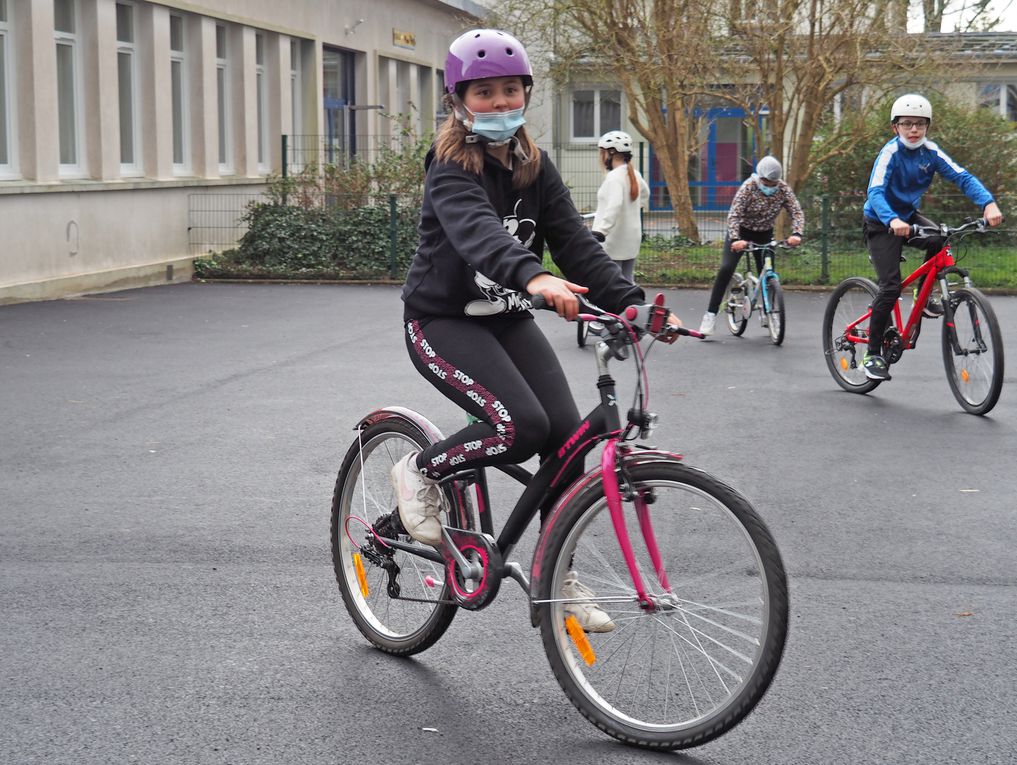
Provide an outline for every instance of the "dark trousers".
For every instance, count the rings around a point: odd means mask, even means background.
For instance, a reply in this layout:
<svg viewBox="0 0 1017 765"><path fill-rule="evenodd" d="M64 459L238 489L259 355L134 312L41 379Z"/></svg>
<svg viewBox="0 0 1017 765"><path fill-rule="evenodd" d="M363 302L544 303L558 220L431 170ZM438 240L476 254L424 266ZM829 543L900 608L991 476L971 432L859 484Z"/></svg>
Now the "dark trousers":
<svg viewBox="0 0 1017 765"><path fill-rule="evenodd" d="M724 242L721 263L717 273L711 293L708 306L708 312L716 314L738 263L742 256L743 252L732 252L731 247L732 241L729 233ZM739 232L741 240L749 241L758 244L767 244L772 240L773 230L763 231L753 231L742 228ZM762 270L763 257L760 252L753 253L755 258L757 273Z"/></svg>
<svg viewBox="0 0 1017 765"><path fill-rule="evenodd" d="M881 354L883 337L890 320L892 310L901 294L902 277L900 267L904 245L925 250L925 261L932 257L942 248L944 240L940 236L908 239L891 234L888 226L870 218L864 218L863 234L877 278L878 292L871 305L872 313L869 323L869 336L868 353ZM906 223L927 226L937 225L932 221L916 212Z"/></svg>
<svg viewBox="0 0 1017 765"><path fill-rule="evenodd" d="M531 317L496 317L484 318L435 317L406 323L406 340L411 360L419 373L440 392L478 420L423 451L417 462L430 478L439 478L458 470L501 464L518 464L538 453L543 460L564 443L580 424L580 415L565 375L551 345ZM583 473L582 463L570 468L569 480ZM549 509L541 507L541 520Z"/></svg>

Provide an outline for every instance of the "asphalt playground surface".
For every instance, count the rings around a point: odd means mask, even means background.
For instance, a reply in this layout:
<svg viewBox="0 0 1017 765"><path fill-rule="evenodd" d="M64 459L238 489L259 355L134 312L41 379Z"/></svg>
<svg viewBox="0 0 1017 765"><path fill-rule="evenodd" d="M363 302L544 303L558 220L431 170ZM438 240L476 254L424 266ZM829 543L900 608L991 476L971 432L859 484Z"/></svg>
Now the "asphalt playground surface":
<svg viewBox="0 0 1017 765"><path fill-rule="evenodd" d="M206 284L195 283L0 308L0 763L579 763L1012 763L1017 749L1017 648L1017 385L1017 297L993 296L1009 366L1000 403L986 418L967 415L955 403L944 376L937 324L927 322L919 346L893 367L894 380L865 397L841 391L826 370L819 341L826 293L789 293L787 342L776 349L754 319L741 339L720 328L713 339L656 347L650 355L651 406L662 422L653 440L741 490L766 519L783 552L791 587L791 628L782 666L768 694L743 724L714 742L676 754L647 753L618 744L585 721L556 685L516 583L505 582L495 603L480 613L461 613L438 644L413 659L397 660L369 648L343 609L329 559L328 528L332 487L358 418L381 405L399 404L423 411L446 433L461 427L463 415L415 374L403 345L397 287ZM576 347L574 327L544 312L537 319L557 348L582 411L596 403L592 351ZM686 324L697 327L707 299L703 290L671 290L665 294ZM495 517L504 519L516 495L495 485ZM517 556L527 566L535 532L529 530ZM619 392L629 390L627 370L619 372Z"/></svg>

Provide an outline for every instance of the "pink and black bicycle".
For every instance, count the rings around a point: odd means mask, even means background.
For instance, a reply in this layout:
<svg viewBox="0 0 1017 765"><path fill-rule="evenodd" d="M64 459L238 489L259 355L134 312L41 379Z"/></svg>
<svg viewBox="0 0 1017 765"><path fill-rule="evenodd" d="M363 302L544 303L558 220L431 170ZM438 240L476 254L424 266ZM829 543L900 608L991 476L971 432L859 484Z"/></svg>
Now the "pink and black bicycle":
<svg viewBox="0 0 1017 765"><path fill-rule="evenodd" d="M345 606L362 635L384 652L405 656L426 650L442 636L459 610L480 610L493 601L504 578L514 579L528 595L531 624L538 628L554 675L574 706L599 729L627 743L658 750L696 746L721 735L741 721L764 695L780 663L788 626L788 584L778 547L763 521L743 495L706 473L685 464L680 455L639 443L649 437L657 419L650 412L641 336L665 337L667 310L659 302L612 315L583 300L582 319L593 324L600 403L535 474L513 464L496 468L526 486L501 530L496 535L485 469L467 469L449 476L440 484L444 495L443 543L437 548L414 542L402 529L388 473L398 459L443 437L422 414L400 407L385 407L362 418L339 472L332 503L331 542L335 573ZM621 413L609 362L633 358L638 372L632 406ZM586 633L566 606L592 602L609 615L615 627L609 632ZM552 508L538 536L528 570L515 558L520 536L542 506ZM579 599L564 597L566 577L577 576L588 589ZM602 446L594 468L575 479L583 459Z"/></svg>

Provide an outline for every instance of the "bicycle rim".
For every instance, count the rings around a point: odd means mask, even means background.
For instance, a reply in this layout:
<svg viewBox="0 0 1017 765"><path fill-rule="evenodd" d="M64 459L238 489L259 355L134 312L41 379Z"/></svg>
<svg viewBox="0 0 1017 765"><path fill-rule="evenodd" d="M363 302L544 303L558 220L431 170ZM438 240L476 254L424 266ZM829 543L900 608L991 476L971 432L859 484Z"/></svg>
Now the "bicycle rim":
<svg viewBox="0 0 1017 765"><path fill-rule="evenodd" d="M1003 380L1003 346L999 325L991 305L982 293L971 288L958 288L950 298L953 311L953 325L943 322L942 349L948 382L956 399L966 411L975 414L985 414L995 406L1001 392ZM957 342L956 350L952 341L955 337Z"/></svg>
<svg viewBox="0 0 1017 765"><path fill-rule="evenodd" d="M397 422L384 422L365 429L349 450L338 478L333 497L331 536L334 569L344 603L359 630L376 646L390 653L405 655L419 652L433 644L446 630L456 611L456 606L450 605L443 565L406 552L383 547L366 526L397 510L396 498L389 476L393 465L406 454L423 448L427 442L410 426ZM390 557L397 567L398 598L389 593L390 576L387 570L371 560L365 552L370 548Z"/></svg>
<svg viewBox="0 0 1017 765"><path fill-rule="evenodd" d="M780 282L773 277L767 280L767 298L770 309L768 316L768 328L771 340L776 345L782 345L785 333L785 321L786 315L784 297Z"/></svg>
<svg viewBox="0 0 1017 765"><path fill-rule="evenodd" d="M877 291L876 285L866 278L852 277L841 283L831 295L824 316L822 334L823 348L828 368L835 381L844 389L856 393L867 393L876 387L881 381L869 379L865 374L862 364L866 349L865 343L851 344L845 338L845 331L848 325L856 321L867 312ZM853 328L852 333L857 336L868 337L868 320Z"/></svg>
<svg viewBox="0 0 1017 765"><path fill-rule="evenodd" d="M664 606L650 613L640 608L602 493L579 497L570 520L563 519L559 543L552 542L551 573L541 614L542 637L555 675L572 702L593 723L612 736L646 748L675 749L702 744L735 726L763 696L778 667L786 635L788 607L787 583L779 552L767 529L744 498L703 472L677 464L634 467L632 479L640 489L652 490L657 498L648 507L670 586L669 592L657 580L630 505L626 505L626 517L645 587ZM567 611L560 595L567 570L574 569L580 581L596 593L595 601L614 621L614 631L588 634L576 642L566 626Z"/></svg>

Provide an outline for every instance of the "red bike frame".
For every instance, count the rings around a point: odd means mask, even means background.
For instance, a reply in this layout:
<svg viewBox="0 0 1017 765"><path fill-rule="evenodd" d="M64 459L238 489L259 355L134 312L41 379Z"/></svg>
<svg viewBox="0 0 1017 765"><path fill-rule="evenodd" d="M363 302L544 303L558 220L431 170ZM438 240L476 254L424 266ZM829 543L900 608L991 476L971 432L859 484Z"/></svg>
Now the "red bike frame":
<svg viewBox="0 0 1017 765"><path fill-rule="evenodd" d="M894 324L900 333L904 349L914 348L917 327L922 317L922 312L935 285L936 278L929 278L924 282L919 290L917 298L909 314L906 326L904 325L899 300L895 303L892 313ZM929 275L933 277L944 269L956 265L949 241L939 252L916 269L902 281L902 292L917 280ZM857 326L867 321L871 316L871 308L846 327L845 337L854 344L868 344L868 336L859 335L854 331Z"/></svg>

